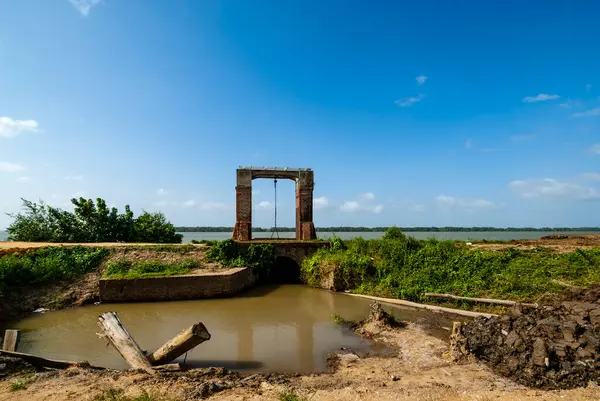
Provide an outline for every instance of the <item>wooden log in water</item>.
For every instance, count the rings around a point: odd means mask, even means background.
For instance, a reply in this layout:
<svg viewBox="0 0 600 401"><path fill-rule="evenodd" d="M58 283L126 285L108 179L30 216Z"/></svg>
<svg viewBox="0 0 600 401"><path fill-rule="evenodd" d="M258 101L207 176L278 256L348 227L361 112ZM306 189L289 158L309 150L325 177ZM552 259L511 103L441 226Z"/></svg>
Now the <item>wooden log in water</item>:
<svg viewBox="0 0 600 401"><path fill-rule="evenodd" d="M16 352L17 350L19 340L20 336L20 331L18 330L14 330L10 329L5 331L5 334L2 349L6 351Z"/></svg>
<svg viewBox="0 0 600 401"><path fill-rule="evenodd" d="M520 303L515 301L494 299L480 298L475 298L459 296L449 294L429 293L424 293L425 296L432 297L447 299L459 300L463 300L471 302L485 303L502 305L509 306L513 306L517 304L533 307L537 307L537 304L527 303Z"/></svg>
<svg viewBox="0 0 600 401"><path fill-rule="evenodd" d="M39 367L51 368L56 369L64 369L74 365L84 365L94 369L104 369L104 368L92 366L85 362L81 362L65 361L48 359L33 355L24 353L1 350L0 355L5 356L17 358L21 359L29 363L34 366Z"/></svg>
<svg viewBox="0 0 600 401"><path fill-rule="evenodd" d="M99 325L103 330L109 340L129 365L134 369L140 369L152 374L155 373L151 364L131 335L124 326L115 312L106 312L99 316Z"/></svg>
<svg viewBox="0 0 600 401"><path fill-rule="evenodd" d="M200 322L189 327L181 332L175 337L163 345L150 355L148 357L149 362L153 365L160 365L168 363L200 344L210 339L211 335L206 328L203 323Z"/></svg>

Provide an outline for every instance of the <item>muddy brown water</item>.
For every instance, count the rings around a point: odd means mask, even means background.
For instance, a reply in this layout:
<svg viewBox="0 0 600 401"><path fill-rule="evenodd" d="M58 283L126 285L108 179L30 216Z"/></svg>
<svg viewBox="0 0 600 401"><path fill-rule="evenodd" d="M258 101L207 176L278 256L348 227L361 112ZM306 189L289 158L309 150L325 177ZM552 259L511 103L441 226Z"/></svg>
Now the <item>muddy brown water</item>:
<svg viewBox="0 0 600 401"><path fill-rule="evenodd" d="M213 337L176 360L197 367L220 366L239 371L298 372L321 372L327 370L326 359L328 353L347 348L360 354L388 352L385 348L362 339L354 333L334 323L330 317L335 313L348 320L363 320L367 315L372 301L300 285L285 285L259 288L233 298L147 303L102 304L38 314L11 324L9 328L21 329L22 333L18 350L53 359L80 361L86 360L93 365L121 369L128 368L115 349L96 334L101 331L97 324L97 318L102 312L115 311L143 350L152 351L183 329L199 321L203 322ZM430 312L385 307L398 318L407 321L427 321L432 334L447 336L448 332L440 328L446 323Z"/></svg>

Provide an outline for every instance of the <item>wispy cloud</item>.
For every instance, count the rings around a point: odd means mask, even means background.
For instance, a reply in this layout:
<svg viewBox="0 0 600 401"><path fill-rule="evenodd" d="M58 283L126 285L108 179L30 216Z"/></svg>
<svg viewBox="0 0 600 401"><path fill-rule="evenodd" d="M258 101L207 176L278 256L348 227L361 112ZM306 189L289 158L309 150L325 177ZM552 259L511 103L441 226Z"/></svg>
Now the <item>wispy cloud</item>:
<svg viewBox="0 0 600 401"><path fill-rule="evenodd" d="M468 138L465 142L465 148L470 149L473 147L472 141L469 139Z"/></svg>
<svg viewBox="0 0 600 401"><path fill-rule="evenodd" d="M421 75L415 78L418 84L419 85L423 85L426 81L428 78L427 76Z"/></svg>
<svg viewBox="0 0 600 401"><path fill-rule="evenodd" d="M596 154L600 155L600 143L593 145L590 149L591 152Z"/></svg>
<svg viewBox="0 0 600 401"><path fill-rule="evenodd" d="M313 199L313 205L315 209L319 210L327 208L329 204L329 201L327 197L321 196L323 197L318 197Z"/></svg>
<svg viewBox="0 0 600 401"><path fill-rule="evenodd" d="M417 212L424 212L426 209L425 205L421 204L412 204L409 209L412 211Z"/></svg>
<svg viewBox="0 0 600 401"><path fill-rule="evenodd" d="M83 176L81 175L68 175L63 177L64 180L73 181L81 181L83 180Z"/></svg>
<svg viewBox="0 0 600 401"><path fill-rule="evenodd" d="M560 98L560 96L556 94L546 94L542 93L535 96L522 98L523 102L529 103L543 101L551 100Z"/></svg>
<svg viewBox="0 0 600 401"><path fill-rule="evenodd" d="M360 197L361 199L366 200L373 200L375 199L375 195L371 192L366 192L368 193L361 194Z"/></svg>
<svg viewBox="0 0 600 401"><path fill-rule="evenodd" d="M273 204L271 202L267 201L262 201L258 203L257 208L265 210L273 208Z"/></svg>
<svg viewBox="0 0 600 401"><path fill-rule="evenodd" d="M22 177L18 177L15 181L21 183L26 183L31 181L31 178L27 176L20 176Z"/></svg>
<svg viewBox="0 0 600 401"><path fill-rule="evenodd" d="M572 117L576 118L585 117L600 116L600 107L597 107L583 112L577 113L572 114Z"/></svg>
<svg viewBox="0 0 600 401"><path fill-rule="evenodd" d="M33 120L15 120L9 117L0 117L0 138L8 138L15 137L23 133L28 132L36 132L38 129L39 123Z"/></svg>
<svg viewBox="0 0 600 401"><path fill-rule="evenodd" d="M420 103L425 96L426 95L420 94L415 97L411 97L395 101L396 104L401 107L409 107L416 103Z"/></svg>
<svg viewBox="0 0 600 401"><path fill-rule="evenodd" d="M498 208L497 207L496 203L492 202L492 201L480 198L461 198L445 195L441 195L436 197L436 201L438 204L440 206L448 208L459 208L470 211L492 209Z"/></svg>
<svg viewBox="0 0 600 401"><path fill-rule="evenodd" d="M7 172L11 173L25 170L25 167L21 165L9 162L4 161L0 161L0 172Z"/></svg>
<svg viewBox="0 0 600 401"><path fill-rule="evenodd" d="M184 201L182 204L182 206L187 207L193 207L197 205L197 201L193 199L189 199L191 200Z"/></svg>
<svg viewBox="0 0 600 401"><path fill-rule="evenodd" d="M561 180L550 178L544 178L546 179L520 180L511 181L508 185L509 189L519 197L528 199L545 198L562 198L584 200L600 199L600 191L594 187L584 186L568 180Z"/></svg>
<svg viewBox="0 0 600 401"><path fill-rule="evenodd" d="M157 191L157 194L161 196L167 195L168 193L168 191L163 188L159 188Z"/></svg>
<svg viewBox="0 0 600 401"><path fill-rule="evenodd" d="M593 181L600 181L600 172L590 172L582 174L582 178L586 180Z"/></svg>
<svg viewBox="0 0 600 401"><path fill-rule="evenodd" d="M346 202L340 206L340 210L346 212L354 212L359 210L360 209L360 205L358 202L354 201L348 201Z"/></svg>
<svg viewBox="0 0 600 401"><path fill-rule="evenodd" d="M376 205L376 206L372 208L372 212L376 214L378 214L382 212L383 210L383 205Z"/></svg>
<svg viewBox="0 0 600 401"><path fill-rule="evenodd" d="M87 17L89 14L92 8L97 5L100 4L101 0L69 0L69 1L73 6L82 16Z"/></svg>

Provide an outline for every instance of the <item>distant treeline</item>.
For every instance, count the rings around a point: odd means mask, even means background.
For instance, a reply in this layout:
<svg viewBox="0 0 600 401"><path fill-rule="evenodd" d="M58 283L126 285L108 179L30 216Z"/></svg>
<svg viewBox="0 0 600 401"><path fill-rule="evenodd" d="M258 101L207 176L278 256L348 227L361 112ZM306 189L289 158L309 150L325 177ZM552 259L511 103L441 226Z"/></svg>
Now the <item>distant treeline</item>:
<svg viewBox="0 0 600 401"><path fill-rule="evenodd" d="M600 232L600 227L562 227L556 228L544 227L540 228L526 227L509 227L505 228L489 227L398 227L402 232L528 232L535 231L546 232L568 232L577 231ZM391 227L319 227L315 230L322 232L385 232ZM234 227L175 227L176 232L232 232ZM278 227L276 231L283 232L295 232L295 227ZM253 232L270 232L274 230L273 228L267 228L253 227Z"/></svg>

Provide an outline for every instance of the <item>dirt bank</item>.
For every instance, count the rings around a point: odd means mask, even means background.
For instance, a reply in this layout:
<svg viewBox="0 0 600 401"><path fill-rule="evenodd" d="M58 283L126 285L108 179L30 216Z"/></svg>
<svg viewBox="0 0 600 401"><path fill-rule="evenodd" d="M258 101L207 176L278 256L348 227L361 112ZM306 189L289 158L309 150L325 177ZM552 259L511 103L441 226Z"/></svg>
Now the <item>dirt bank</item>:
<svg viewBox="0 0 600 401"><path fill-rule="evenodd" d="M504 243L493 243L477 242L472 245L472 248L495 251L502 251L508 248L513 248L521 250L532 250L540 247L547 248L548 251L559 253L567 253L572 252L578 249L593 249L600 248L600 234L554 234L535 240L514 240Z"/></svg>
<svg viewBox="0 0 600 401"><path fill-rule="evenodd" d="M561 389L587 386L590 381L597 383L600 379L600 286L594 286L587 289L570 289L561 294L560 301L551 306L536 308L514 307L508 315L488 319L480 318L464 324L462 330L461 347L489 365L493 370L522 384L533 387L551 389Z"/></svg>
<svg viewBox="0 0 600 401"><path fill-rule="evenodd" d="M89 273L72 282L64 282L38 288L20 288L11 289L10 293L0 299L0 321L15 319L26 315L39 308L53 310L93 303L99 301L99 281L106 267L111 261L120 260L141 261L156 260L166 263L176 263L191 258L199 260L201 264L201 268L211 270L218 269L220 265L206 261L205 256L206 247L200 246L170 246L129 244L129 246L120 246L113 244L98 244L102 246L111 247L111 252L96 271ZM26 244L31 247L26 247L21 243L10 243L19 245L11 248L0 249L6 253L20 253L29 251L40 247L39 244Z"/></svg>
<svg viewBox="0 0 600 401"><path fill-rule="evenodd" d="M106 371L100 372L78 367L56 372L24 372L21 365L19 372L0 379L0 400L32 401L92 400L100 395L121 393L134 396L144 392L153 395L153 400L194 400L206 398L213 400L280 400L283 393L298 395L298 400L363 400L367 401L392 400L563 400L597 400L600 396L600 389L593 387L582 389L554 391L532 390L497 375L483 364L472 362L459 365L451 361L448 342L427 335L419 325L413 323L387 324L384 317L368 319L356 327L359 333L385 343L395 351L390 356L370 356L360 357L349 350L344 350L332 357L336 369L332 373L305 375L257 374L238 374L220 368L198 369L176 373L163 373L154 377L144 373ZM15 361L6 360L11 367Z"/></svg>

